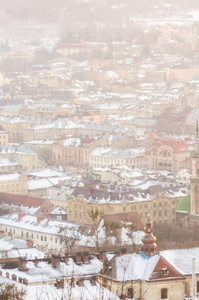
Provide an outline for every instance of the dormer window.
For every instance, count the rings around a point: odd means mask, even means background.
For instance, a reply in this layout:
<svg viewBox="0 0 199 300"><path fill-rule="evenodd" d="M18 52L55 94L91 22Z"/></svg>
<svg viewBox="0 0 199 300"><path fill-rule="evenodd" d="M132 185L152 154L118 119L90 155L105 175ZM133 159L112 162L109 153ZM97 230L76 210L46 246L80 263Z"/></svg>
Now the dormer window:
<svg viewBox="0 0 199 300"><path fill-rule="evenodd" d="M161 273L165 275L168 274L169 271L165 268L162 268L161 271Z"/></svg>

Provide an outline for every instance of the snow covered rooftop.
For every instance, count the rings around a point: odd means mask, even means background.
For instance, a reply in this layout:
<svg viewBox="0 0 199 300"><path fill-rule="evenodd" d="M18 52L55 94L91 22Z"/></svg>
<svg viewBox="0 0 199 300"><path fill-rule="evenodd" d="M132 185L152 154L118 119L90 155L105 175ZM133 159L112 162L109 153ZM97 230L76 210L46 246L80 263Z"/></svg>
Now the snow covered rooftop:
<svg viewBox="0 0 199 300"><path fill-rule="evenodd" d="M59 235L61 229L64 230L64 234L69 237L73 237L76 230L78 230L78 224L46 218L45 217L41 219L38 220L37 216L33 215L26 215L22 217L19 219L18 213L14 213L11 215L5 215L0 217L0 225L9 226L15 227L37 232L49 234Z"/></svg>
<svg viewBox="0 0 199 300"><path fill-rule="evenodd" d="M74 300L78 300L82 299L87 300L102 300L102 296L104 300L119 300L119 297L114 294L107 289L101 286L97 283L96 285L91 285L90 280L84 280L84 286L80 287L76 284L72 289L70 283L64 282L64 289L57 289L54 284L44 284L30 285L26 286L19 283L14 282L19 290L24 289L26 293L24 300L36 299L49 300L53 299L54 300L67 299ZM3 277L0 278L0 283L9 283L10 285L10 280Z"/></svg>

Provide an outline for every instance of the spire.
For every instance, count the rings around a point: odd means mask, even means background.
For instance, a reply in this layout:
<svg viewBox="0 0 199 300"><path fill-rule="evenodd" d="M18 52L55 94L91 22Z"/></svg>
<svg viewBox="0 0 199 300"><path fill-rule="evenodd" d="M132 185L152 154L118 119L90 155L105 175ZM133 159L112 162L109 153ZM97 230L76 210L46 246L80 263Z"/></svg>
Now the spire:
<svg viewBox="0 0 199 300"><path fill-rule="evenodd" d="M146 223L145 235L142 239L143 244L141 249L143 254L149 258L151 256L156 253L157 249L156 238L153 234L153 230L152 232L153 227L152 222L151 222L148 214L148 221Z"/></svg>

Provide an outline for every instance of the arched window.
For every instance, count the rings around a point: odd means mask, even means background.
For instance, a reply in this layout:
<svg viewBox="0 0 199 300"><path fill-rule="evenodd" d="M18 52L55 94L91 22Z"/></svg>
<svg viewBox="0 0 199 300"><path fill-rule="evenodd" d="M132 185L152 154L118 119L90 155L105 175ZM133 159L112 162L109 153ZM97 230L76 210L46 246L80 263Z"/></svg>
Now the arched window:
<svg viewBox="0 0 199 300"><path fill-rule="evenodd" d="M160 156L167 157L171 157L171 156L170 152L166 150L162 150L160 153Z"/></svg>

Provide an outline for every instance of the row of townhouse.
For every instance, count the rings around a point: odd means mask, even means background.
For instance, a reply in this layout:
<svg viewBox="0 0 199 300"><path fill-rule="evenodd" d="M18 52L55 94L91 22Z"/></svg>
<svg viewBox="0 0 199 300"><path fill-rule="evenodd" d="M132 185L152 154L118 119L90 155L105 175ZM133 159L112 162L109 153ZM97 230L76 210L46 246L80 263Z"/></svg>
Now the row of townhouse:
<svg viewBox="0 0 199 300"><path fill-rule="evenodd" d="M153 133L149 133L142 147L132 148L132 142L129 141L133 139L132 135L125 139L121 139L121 136L112 136L113 141L102 136L98 139L86 138L67 138L56 142L52 145L53 161L56 164L66 164L83 165L81 166L87 165L93 168L98 168L121 165L126 165L133 168L157 170L165 170L176 173L186 167L190 170L191 166L189 154L189 146L186 140L166 137L167 138L159 138ZM125 150L122 143L131 145L131 148L127 147ZM118 140L120 147L114 147L117 143Z"/></svg>
<svg viewBox="0 0 199 300"><path fill-rule="evenodd" d="M63 235L72 239L77 235L76 233L78 230L78 225L74 223L71 223L63 221L59 221L52 219L47 218L40 216L31 215L27 215L24 213L12 213L14 214L5 215L0 217L0 229L4 231L6 235L8 233L12 234L13 238L20 238L24 240L31 240L34 244L43 249L47 251L52 249L56 253L65 252L65 247L63 240Z"/></svg>

